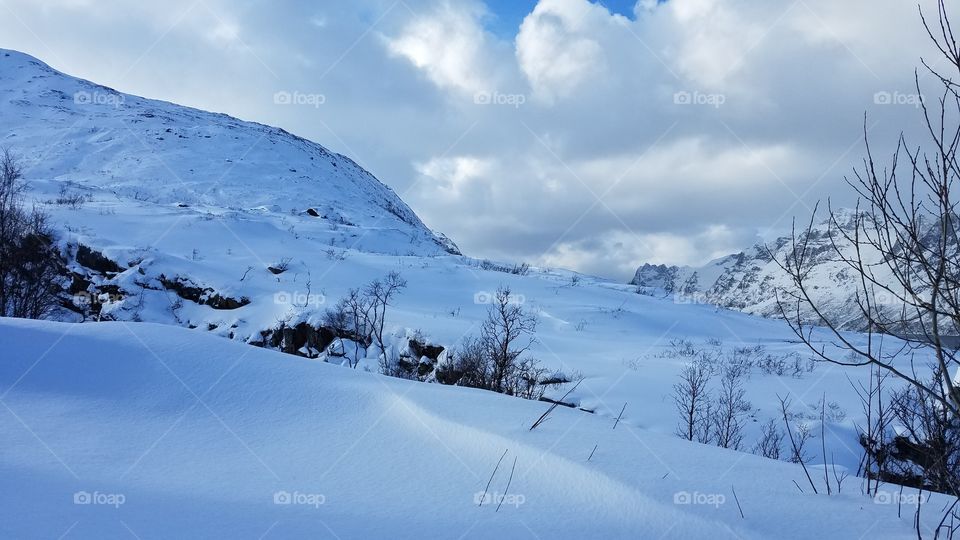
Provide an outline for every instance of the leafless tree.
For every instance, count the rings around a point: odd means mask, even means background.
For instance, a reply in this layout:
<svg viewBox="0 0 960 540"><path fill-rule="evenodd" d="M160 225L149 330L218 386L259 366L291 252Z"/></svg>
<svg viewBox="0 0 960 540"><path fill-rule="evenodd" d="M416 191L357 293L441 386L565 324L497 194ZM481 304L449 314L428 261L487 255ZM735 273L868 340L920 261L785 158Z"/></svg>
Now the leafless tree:
<svg viewBox="0 0 960 540"><path fill-rule="evenodd" d="M513 299L510 287L499 287L494 296L488 315L481 328L480 339L491 360L491 371L490 390L502 393L507 393L510 381L516 376L517 360L532 345L537 321L536 317L524 309L522 304Z"/></svg>
<svg viewBox="0 0 960 540"><path fill-rule="evenodd" d="M745 391L737 372L728 370L722 377L719 391L714 405L711 418L713 438L715 443L719 446L736 450L740 450L742 446L745 417L750 409L750 404L745 398Z"/></svg>
<svg viewBox="0 0 960 540"><path fill-rule="evenodd" d="M839 330L843 323L812 296L814 286L809 275L816 254L812 248L814 215L805 230L798 233L795 226L788 255L777 262L792 279L791 289L778 292L779 311L799 337L820 360L848 366L874 366L907 383L946 410L953 418L960 418L960 391L951 376L944 377L942 386L931 386L928 380L894 360L912 355L932 357L939 372L952 373L960 366L955 349L946 337L960 335L960 223L952 190L960 172L957 156L960 133L960 46L955 39L943 0L938 0L938 20L932 24L921 14L921 21L949 69L941 72L922 59L923 68L940 85L937 99L923 98L919 72L914 76L928 138L924 147L911 147L902 133L888 167L878 167L868 140L863 164L846 180L860 198L853 213L835 211L828 203L829 255L844 264L857 279L854 313L864 321L867 334L866 344L860 344ZM814 334L814 325L824 326L836 346L828 349ZM884 334L900 337L896 345L884 345Z"/></svg>
<svg viewBox="0 0 960 540"><path fill-rule="evenodd" d="M708 386L710 379L710 372L708 367L701 362L693 362L684 367L680 374L680 381L673 386L673 398L681 418L677 433L680 437L692 441L709 442L704 438L708 438L710 417L710 397Z"/></svg>
<svg viewBox="0 0 960 540"><path fill-rule="evenodd" d="M26 186L23 181L22 169L14 155L7 149L1 149L0 154L0 315L35 319L44 318L57 308L60 290L60 277L64 270L64 265L45 214L36 209L28 211L24 208L22 196Z"/></svg>
<svg viewBox="0 0 960 540"><path fill-rule="evenodd" d="M524 356L533 343L537 320L535 315L527 311L513 296L509 288L501 287L497 291L481 329L479 337L467 337L459 349L451 352L447 362L437 367L437 380L443 383L486 389L505 394L536 400L541 398L546 388L544 381L547 371L536 359Z"/></svg>
<svg viewBox="0 0 960 540"><path fill-rule="evenodd" d="M760 438L754 448L753 453L770 459L780 460L784 435L779 428L778 423L773 419L771 419L763 426Z"/></svg>
<svg viewBox="0 0 960 540"><path fill-rule="evenodd" d="M387 362L387 350L384 339L385 322L387 309L396 295L407 287L407 282L397 271L391 271L385 278L375 280L366 286L363 292L365 299L367 319L371 336L383 355L382 362Z"/></svg>

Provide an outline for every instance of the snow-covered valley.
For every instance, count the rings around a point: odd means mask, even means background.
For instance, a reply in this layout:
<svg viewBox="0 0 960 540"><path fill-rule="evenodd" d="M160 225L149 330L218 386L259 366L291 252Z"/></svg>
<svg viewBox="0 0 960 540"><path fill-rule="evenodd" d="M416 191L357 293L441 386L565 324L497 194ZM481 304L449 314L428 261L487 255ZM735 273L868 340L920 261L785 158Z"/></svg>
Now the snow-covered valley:
<svg viewBox="0 0 960 540"><path fill-rule="evenodd" d="M9 538L70 537L93 538L355 538L427 536L439 538L764 538L855 537L906 538L911 532L911 518L898 519L895 487L872 500L860 494L856 479L848 480L843 493L831 496L800 493L792 482L804 482L799 466L683 441L640 424L661 398L628 375L624 384L604 384L615 394L632 398L630 412L615 430L613 418L560 408L536 430L529 429L546 405L475 390L397 380L292 357L169 326L120 322L80 325L3 320L0 335L7 351L0 372L4 390L0 420L6 440L0 453L4 483L2 534ZM645 371L652 377L670 372L651 364ZM937 496L928 505L939 509L947 499ZM933 510L926 516L933 528L939 518ZM613 395L593 397L613 406ZM577 362L590 370L591 360Z"/></svg>
<svg viewBox="0 0 960 540"><path fill-rule="evenodd" d="M916 492L885 484L876 495L864 495L858 428L868 421L853 385L869 383L870 371L816 362L785 323L711 306L637 294L637 287L564 270L478 260L462 255L450 239L430 230L396 194L349 159L275 128L131 96L61 74L24 54L0 50L0 144L23 159L28 201L48 213L69 270L67 306L52 323L0 318L0 421L6 442L0 447L0 536L7 538L266 538L314 537L565 538L903 538L912 534ZM565 402L531 430L550 403L436 383L435 367L467 337L478 334L497 290L505 286L538 323L529 351L555 380L545 397ZM738 350L755 351L742 377L748 407L740 452L680 439L674 386L694 355L726 358ZM380 350L359 355L354 370L342 355L286 329L323 330L325 311L350 292L394 271L408 283L391 301L385 317L388 350L429 366L415 382L380 375ZM750 454L768 421L781 421L780 398L791 399L793 419L814 433L808 464L816 486L846 478L839 492L813 494L801 466ZM921 513L922 527L936 529L949 498L936 494ZM416 345L438 348L434 359L415 354ZM818 343L834 347L824 332Z"/></svg>

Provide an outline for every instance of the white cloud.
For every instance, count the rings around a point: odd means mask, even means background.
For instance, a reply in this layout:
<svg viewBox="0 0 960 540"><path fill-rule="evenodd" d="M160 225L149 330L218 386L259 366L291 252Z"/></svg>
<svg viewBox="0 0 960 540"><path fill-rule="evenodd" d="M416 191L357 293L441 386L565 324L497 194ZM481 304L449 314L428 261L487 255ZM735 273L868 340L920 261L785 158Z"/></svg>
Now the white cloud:
<svg viewBox="0 0 960 540"><path fill-rule="evenodd" d="M430 184L423 190L433 192L438 189L446 200L459 198L462 194L464 189L473 181L483 178L493 169L493 161L469 156L446 158L435 158L423 163L415 164L416 171Z"/></svg>
<svg viewBox="0 0 960 540"><path fill-rule="evenodd" d="M451 88L471 94L488 91L495 87L492 70L484 55L489 40L479 20L486 14L482 6L471 2L455 4L445 0L428 14L416 16L405 25L397 37L385 38L389 50L392 54L406 59L423 72L433 83L442 88Z"/></svg>
<svg viewBox="0 0 960 540"><path fill-rule="evenodd" d="M680 34L675 44L677 70L692 81L707 88L715 88L723 84L749 61L748 57L774 29L778 19L768 16L766 9L753 9L753 14L760 17L745 16L734 2L719 2L715 0L682 0L668 3L666 10L673 18L671 27ZM778 4L779 8L794 9L791 7Z"/></svg>
<svg viewBox="0 0 960 540"><path fill-rule="evenodd" d="M567 96L588 79L603 76L606 61L603 48L596 38L598 30L616 20L603 8L584 0L541 0L533 11L523 22L516 40L516 54L519 65L537 96L548 102Z"/></svg>
<svg viewBox="0 0 960 540"><path fill-rule="evenodd" d="M632 260L642 260L651 264L699 264L741 250L746 242L754 241L749 235L739 234L724 225L710 225L691 235L682 235L670 233L634 233L629 231L613 230L594 241L584 240L560 243L553 251L542 258L538 263L551 267L578 268L582 271L603 274L633 275L637 267Z"/></svg>
<svg viewBox="0 0 960 540"><path fill-rule="evenodd" d="M837 204L850 203L842 176L858 163L863 112L867 111L878 156L903 128L909 132L919 124L915 108L874 105L877 91L912 93L913 69L921 55L934 59L912 3L898 0L679 0L638 2L633 21L586 0L540 0L524 21L515 41L485 27L497 21L479 0L404 0L409 9L390 0L344 2L293 0L281 11L269 3L251 3L241 10L223 0L148 2L69 0L6 0L20 20L0 18L4 46L24 50L66 71L123 90L275 124L349 155L397 190L428 223L451 236L469 255L540 262L625 278L642 262L698 262L751 243L757 230L784 229L794 214L803 217L813 200L832 196ZM274 106L271 95L280 90L325 94L328 105L316 110ZM474 105L478 91L530 96L524 103ZM722 105L674 103L679 91L723 96Z"/></svg>

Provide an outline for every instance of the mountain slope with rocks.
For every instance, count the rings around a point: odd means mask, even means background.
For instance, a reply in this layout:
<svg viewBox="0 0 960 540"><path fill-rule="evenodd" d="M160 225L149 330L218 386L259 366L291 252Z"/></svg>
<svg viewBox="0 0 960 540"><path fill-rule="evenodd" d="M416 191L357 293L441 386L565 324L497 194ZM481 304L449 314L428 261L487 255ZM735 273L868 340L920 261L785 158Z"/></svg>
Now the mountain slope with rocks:
<svg viewBox="0 0 960 540"><path fill-rule="evenodd" d="M764 317L781 317L777 302L777 290L792 290L792 282L789 276L776 262L785 260L793 248L790 237L782 237L769 244L758 244L744 251L717 259L699 267L644 264L638 268L631 282L641 294L671 298L674 302L710 304ZM808 246L812 268L809 276L812 297L833 320L842 321L842 328L853 330L864 330L865 322L853 315L859 313L854 296L859 287L858 274L838 258L833 246L833 241L848 256L854 256L854 248L850 242L846 242L838 230L832 230L827 219L816 224L811 231ZM854 230L855 216L852 210L837 211L837 224L848 232ZM879 304L896 308L895 300L878 295ZM865 260L879 262L879 255L864 249ZM881 266L872 267L881 278L885 269ZM804 311L803 315L813 321L814 314Z"/></svg>
<svg viewBox="0 0 960 540"><path fill-rule="evenodd" d="M55 183L79 196L128 201L189 220L197 216L272 221L279 227L301 230L320 243L374 252L428 255L459 253L453 242L429 230L395 193L352 160L283 130L226 116L130 95L58 72L37 59L18 52L0 49L0 118L4 118L0 143L23 160L26 176L33 183Z"/></svg>

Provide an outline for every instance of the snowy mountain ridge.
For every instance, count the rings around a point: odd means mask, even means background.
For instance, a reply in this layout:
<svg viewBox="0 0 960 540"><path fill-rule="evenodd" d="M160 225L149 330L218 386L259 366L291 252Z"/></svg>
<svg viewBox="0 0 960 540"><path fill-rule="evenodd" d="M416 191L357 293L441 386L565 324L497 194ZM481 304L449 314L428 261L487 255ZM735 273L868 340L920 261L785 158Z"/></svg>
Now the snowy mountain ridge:
<svg viewBox="0 0 960 540"><path fill-rule="evenodd" d="M557 269L517 267L466 258L440 235L432 233L395 194L349 160L279 129L122 94L58 73L24 54L0 51L0 113L6 122L0 141L23 159L28 201L48 215L68 267L70 307L60 318L82 325L0 318L0 339L6 354L0 370L0 423L10 443L0 447L0 474L12 487L0 495L0 536L128 538L131 532L163 538L243 536L364 538L419 534L435 537L515 537L704 538L725 530L736 538L905 537L913 523L885 490L879 503L863 495L858 427L866 421L850 381L866 382L870 372L853 368L818 368L782 321L635 294L635 287ZM542 418L548 404L476 389L408 381L377 374L388 349L413 367L414 378L437 381L435 366L478 332L489 315L491 294L503 286L536 322L536 334L525 355L541 361L549 386L544 397L564 403ZM745 350L755 357L744 370L743 442L738 451L679 440L674 385L695 356L721 359ZM780 394L794 396L791 417L812 426L824 449L807 466L852 476L842 495L830 498L795 489L807 481L800 466L747 454L761 438L764 424L781 421ZM359 346L356 363L347 362L326 325L325 309L390 272L407 282L385 311L385 348ZM818 395L830 400L829 417L816 407ZM935 527L936 512L924 512L923 519Z"/></svg>
<svg viewBox="0 0 960 540"><path fill-rule="evenodd" d="M393 191L352 160L283 130L214 113L130 95L58 72L37 59L18 52L0 49L0 113L5 125L0 144L22 158L28 180L52 180L66 183L79 193L95 197L100 194L141 202L188 215L215 208L218 215L228 212L241 217L270 215L292 226L315 219L326 223L323 239L326 243L388 254L394 251L421 255L460 254L454 243L442 235L433 233Z"/></svg>
<svg viewBox="0 0 960 540"><path fill-rule="evenodd" d="M716 259L702 266L675 266L644 264L638 268L630 283L637 286L641 294L671 298L677 303L700 303L714 305L764 317L780 317L775 291L793 289L790 277L776 262L784 262L792 249L791 237L785 236L766 244L759 243L741 252ZM844 239L837 226L851 234L855 226L855 211L850 209L834 210L836 222L832 225L828 218L814 224L807 243L811 268L809 276L812 297L823 307L824 313L836 320L845 320L843 327L852 330L863 330L863 322L846 314L858 314L854 296L859 286L856 275L849 266L838 258L833 246L833 241L847 256L854 257L854 246ZM879 262L879 256L871 250L863 248L865 258ZM879 303L895 307L893 300L878 297ZM880 265L873 265L874 272L882 276L885 269ZM812 313L804 313L810 320L814 318Z"/></svg>

